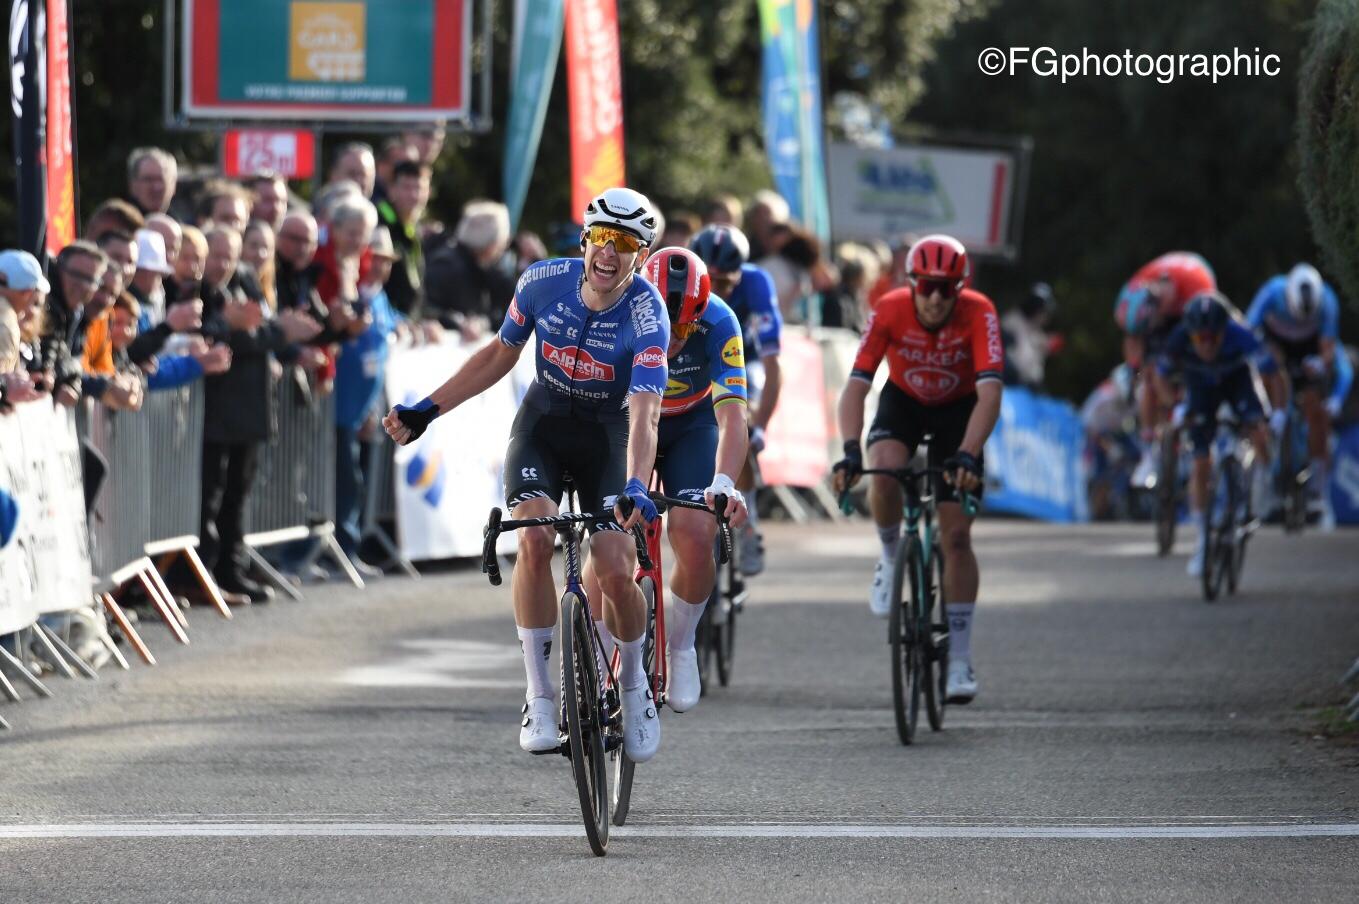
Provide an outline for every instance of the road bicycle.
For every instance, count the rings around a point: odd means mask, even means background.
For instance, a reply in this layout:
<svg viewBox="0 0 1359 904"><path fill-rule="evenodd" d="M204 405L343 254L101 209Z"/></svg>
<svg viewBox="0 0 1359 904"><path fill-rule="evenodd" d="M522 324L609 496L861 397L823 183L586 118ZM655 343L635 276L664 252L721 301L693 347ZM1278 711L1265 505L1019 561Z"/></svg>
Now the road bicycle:
<svg viewBox="0 0 1359 904"><path fill-rule="evenodd" d="M1216 430L1211 452L1212 470L1205 528L1207 532L1201 582L1204 599L1211 602L1218 598L1225 583L1229 595L1236 592L1244 563L1247 542L1260 523L1253 513L1249 477L1255 465L1255 452L1240 434L1240 420L1223 410L1216 417ZM1206 416L1198 416L1197 423L1206 423Z"/></svg>
<svg viewBox="0 0 1359 904"><path fill-rule="evenodd" d="M724 563L730 557L731 537L724 513L728 498L723 495L715 496L712 510L705 504L667 496L654 491L648 494L657 507L658 517L643 529L644 543L639 543L636 581L642 593L646 608L646 630L643 648L643 664L658 712L666 700L668 689L668 665L663 603L664 591L661 545L664 534L664 514L670 508L684 508L711 513L719 520L718 553ZM612 821L615 826L623 826L629 812L636 765L620 745L610 753L614 768ZM616 650L610 661L610 679L617 674L619 658Z"/></svg>
<svg viewBox="0 0 1359 904"><path fill-rule="evenodd" d="M937 467L896 469L866 469L861 472L864 476L881 475L896 479L904 491L905 528L897 544L892 581L892 604L889 616L888 638L891 649L893 701L897 732L902 745L910 745L914 741L922 697L931 730L942 731L947 701L946 687L948 666L949 630L943 607L944 556L937 529L937 485L947 472ZM978 510L975 497L963 492L960 497L964 512L970 517ZM841 507L848 513L848 489L841 494Z"/></svg>

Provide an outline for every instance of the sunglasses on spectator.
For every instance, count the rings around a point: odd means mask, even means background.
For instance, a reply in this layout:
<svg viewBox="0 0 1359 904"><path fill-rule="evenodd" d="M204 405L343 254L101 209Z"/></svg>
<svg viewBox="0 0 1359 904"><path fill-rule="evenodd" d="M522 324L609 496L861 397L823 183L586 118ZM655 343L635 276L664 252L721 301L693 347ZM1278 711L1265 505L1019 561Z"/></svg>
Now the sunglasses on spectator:
<svg viewBox="0 0 1359 904"><path fill-rule="evenodd" d="M598 247L603 247L612 241L617 253L635 253L639 251L643 244L639 238L627 232L607 226L599 225L594 225L587 228L584 232L585 240Z"/></svg>
<svg viewBox="0 0 1359 904"><path fill-rule="evenodd" d="M947 298L956 295L959 289L958 282L936 279L920 278L913 281L914 288L917 294L922 297L927 297L937 292L943 297Z"/></svg>

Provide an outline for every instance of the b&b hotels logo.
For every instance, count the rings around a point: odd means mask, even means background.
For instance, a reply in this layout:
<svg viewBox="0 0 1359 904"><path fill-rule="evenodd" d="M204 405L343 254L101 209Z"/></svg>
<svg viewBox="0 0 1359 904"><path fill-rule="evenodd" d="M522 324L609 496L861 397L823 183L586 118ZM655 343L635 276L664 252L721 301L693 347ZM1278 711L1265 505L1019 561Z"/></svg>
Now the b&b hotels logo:
<svg viewBox="0 0 1359 904"><path fill-rule="evenodd" d="M294 0L291 5L289 67L290 78L297 81L346 82L362 82L365 77L366 41L365 24L366 2L309 2Z"/></svg>

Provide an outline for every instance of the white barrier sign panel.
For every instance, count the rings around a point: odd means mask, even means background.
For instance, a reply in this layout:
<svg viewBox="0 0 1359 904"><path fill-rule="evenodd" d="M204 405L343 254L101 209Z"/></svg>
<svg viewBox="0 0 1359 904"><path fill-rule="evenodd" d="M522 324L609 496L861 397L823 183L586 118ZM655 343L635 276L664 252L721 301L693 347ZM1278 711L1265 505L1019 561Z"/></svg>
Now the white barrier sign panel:
<svg viewBox="0 0 1359 904"><path fill-rule="evenodd" d="M482 533L491 507L504 507L502 475L504 455L520 395L514 373L484 393L435 420L421 438L396 450L394 474L399 548L411 560L480 556L482 548ZM393 350L387 366L387 395L395 403L413 404L454 373L480 345L446 343ZM514 548L512 534L501 545L502 551Z"/></svg>
<svg viewBox="0 0 1359 904"><path fill-rule="evenodd" d="M862 148L844 142L829 145L828 162L832 232L837 240L864 240L887 239L905 232L944 232L959 238L973 253L1011 257L1016 253L1017 236L1012 234L1012 219L1018 188L1018 151L1003 149L986 150L903 144L892 148Z"/></svg>

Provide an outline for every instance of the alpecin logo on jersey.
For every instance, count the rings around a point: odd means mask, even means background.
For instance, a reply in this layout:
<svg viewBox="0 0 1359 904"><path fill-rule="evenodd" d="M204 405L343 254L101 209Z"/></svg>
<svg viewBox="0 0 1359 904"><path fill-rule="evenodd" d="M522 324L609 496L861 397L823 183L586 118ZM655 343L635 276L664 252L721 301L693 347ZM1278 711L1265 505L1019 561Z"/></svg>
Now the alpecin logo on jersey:
<svg viewBox="0 0 1359 904"><path fill-rule="evenodd" d="M928 367L916 367L906 371L904 375L906 381L918 394L924 400L940 399L946 396L959 385L960 379L957 375L947 370Z"/></svg>
<svg viewBox="0 0 1359 904"><path fill-rule="evenodd" d="M615 376L614 366L596 360L588 350L583 348L558 348L545 341L542 344L542 354L545 360L556 366L569 377L578 381L613 381Z"/></svg>
<svg viewBox="0 0 1359 904"><path fill-rule="evenodd" d="M664 365L666 361L666 355L664 350L657 346L653 346L645 349L634 356L632 363L634 367L660 367Z"/></svg>
<svg viewBox="0 0 1359 904"><path fill-rule="evenodd" d="M526 321L524 316L518 307L517 298L512 300L507 313L513 322L520 326L524 326Z"/></svg>
<svg viewBox="0 0 1359 904"><path fill-rule="evenodd" d="M660 321L657 315L656 306L651 295L644 294L634 298L631 308L632 321L635 335L641 337L656 332L660 329Z"/></svg>

